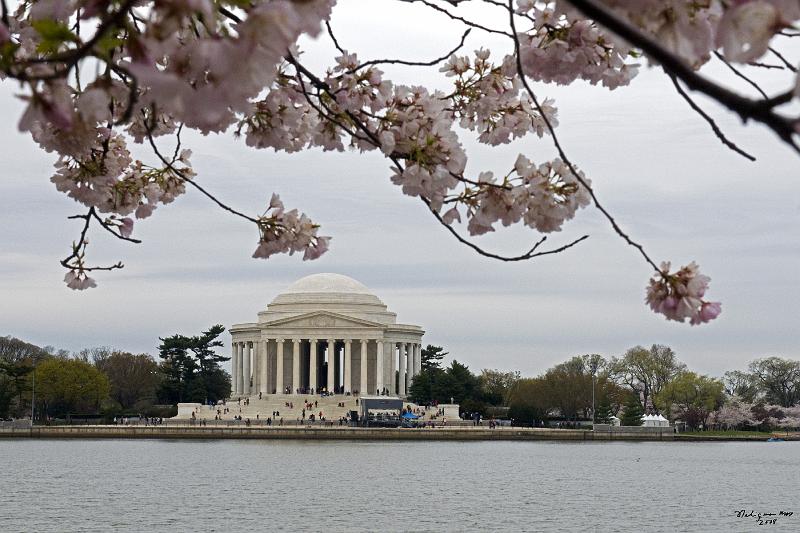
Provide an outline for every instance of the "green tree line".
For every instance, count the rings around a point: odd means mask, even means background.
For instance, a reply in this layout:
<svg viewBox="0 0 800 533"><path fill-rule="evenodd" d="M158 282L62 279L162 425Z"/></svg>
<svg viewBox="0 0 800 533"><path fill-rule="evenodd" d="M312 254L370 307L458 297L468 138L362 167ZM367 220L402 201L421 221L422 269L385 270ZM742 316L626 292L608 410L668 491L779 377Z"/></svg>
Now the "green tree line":
<svg viewBox="0 0 800 533"><path fill-rule="evenodd" d="M71 415L89 415L142 414L154 416L173 411L163 408L181 402L217 402L230 394L230 376L218 365L229 359L215 353L214 349L223 345L218 338L226 328L216 325L196 336L175 335L160 339L157 360L147 353L136 354L106 347L86 349L73 353L48 346L43 348L9 336L0 338L0 418L29 417L33 406L38 419Z"/></svg>

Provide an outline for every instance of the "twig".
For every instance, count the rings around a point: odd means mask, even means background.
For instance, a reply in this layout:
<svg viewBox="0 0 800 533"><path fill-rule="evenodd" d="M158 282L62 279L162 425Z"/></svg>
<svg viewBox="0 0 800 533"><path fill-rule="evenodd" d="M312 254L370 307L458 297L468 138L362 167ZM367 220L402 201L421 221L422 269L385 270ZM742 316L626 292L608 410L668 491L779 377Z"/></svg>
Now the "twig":
<svg viewBox="0 0 800 533"><path fill-rule="evenodd" d="M508 37L512 37L511 35L503 31L493 29L471 21L451 13L445 9L426 0L397 0L406 3L415 3L419 2L439 12L444 14L453 20L459 21L468 26L480 29L489 33L501 35Z"/></svg>
<svg viewBox="0 0 800 533"><path fill-rule="evenodd" d="M691 107L695 111L703 118L706 120L719 140L735 152L752 161L756 161L756 158L743 150L727 138L712 118L694 102L692 98L686 93L680 85L675 75L667 73L672 81L677 91Z"/></svg>
<svg viewBox="0 0 800 533"><path fill-rule="evenodd" d="M763 89L754 81L745 75L724 58L717 50L713 51L714 55L730 69L736 76L745 81L757 90L765 100L769 98Z"/></svg>
<svg viewBox="0 0 800 533"><path fill-rule="evenodd" d="M754 61L752 61L747 63L747 65L760 68L768 69L785 70L785 67L780 65L776 65L763 63Z"/></svg>
<svg viewBox="0 0 800 533"><path fill-rule="evenodd" d="M440 214L432 208L430 202L427 198L420 196L423 202L428 206L429 210L443 227L445 227L458 241L472 249L480 255L506 262L514 262L532 259L536 257L558 253L562 252L589 238L589 235L585 235L567 244L555 249L548 250L541 252L536 252L540 245L546 241L547 236L543 236L530 250L525 253L518 256L503 256L486 251L474 243L464 238L450 225L445 222Z"/></svg>
<svg viewBox="0 0 800 533"><path fill-rule="evenodd" d="M213 202L223 209L233 214L258 225L258 220L238 211L223 203L212 194L184 174L181 169L176 168L173 164L175 161L169 162L160 151L157 146L152 135L152 127L145 118L143 120L149 142L154 152L164 165L171 170L182 180L186 183L190 184ZM155 109L152 114L154 121L156 116Z"/></svg>
<svg viewBox="0 0 800 533"><path fill-rule="evenodd" d="M772 47L769 47L769 51L774 55L784 64L786 68L793 72L797 72L798 69L781 54L777 50Z"/></svg>
<svg viewBox="0 0 800 533"><path fill-rule="evenodd" d="M409 66L433 66L446 60L452 55L462 48L468 35L470 34L472 28L468 28L463 34L458 45L442 56L429 61L411 61L396 59L386 59L372 60L362 63L348 72L351 73L368 66L382 64L397 64Z"/></svg>
<svg viewBox="0 0 800 533"><path fill-rule="evenodd" d="M106 227L105 223L97 217L95 207L90 207L86 214L69 216L68 219L82 219L85 221L78 240L77 244L73 243L73 250L71 254L59 262L65 268L71 271L78 269L82 271L107 271L124 268L123 262L118 262L113 265L103 267L97 266L93 267L79 266L74 266L69 264L70 261L78 258L82 249L85 249L87 243L86 237L92 218L100 220L102 226ZM126 240L131 240L115 233L111 231L116 237ZM133 239L132 242L140 242Z"/></svg>
<svg viewBox="0 0 800 533"><path fill-rule="evenodd" d="M223 15L229 19L235 21L233 22L241 23L242 21L243 20L228 9L222 6L218 6L218 11Z"/></svg>
<svg viewBox="0 0 800 533"><path fill-rule="evenodd" d="M138 244L142 242L141 240L129 237L124 236L117 232L113 230L111 226L101 219L94 208L90 208L89 214L98 221L101 226L107 231L119 239Z"/></svg>
<svg viewBox="0 0 800 533"><path fill-rule="evenodd" d="M342 55L346 55L346 51L341 47L338 41L333 32L330 22L326 19L325 23L328 34L333 42L335 47Z"/></svg>

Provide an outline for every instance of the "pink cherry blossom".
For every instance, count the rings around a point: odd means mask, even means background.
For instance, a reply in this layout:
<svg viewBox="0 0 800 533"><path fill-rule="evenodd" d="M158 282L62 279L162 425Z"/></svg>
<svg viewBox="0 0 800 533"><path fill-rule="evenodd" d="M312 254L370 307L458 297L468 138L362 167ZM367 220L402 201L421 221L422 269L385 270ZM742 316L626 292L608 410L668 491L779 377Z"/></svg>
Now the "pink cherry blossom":
<svg viewBox="0 0 800 533"><path fill-rule="evenodd" d="M784 27L780 12L777 6L766 0L739 1L726 10L719 23L717 39L717 45L721 47L726 58L732 61L743 62L753 61L766 53L771 39L775 33Z"/></svg>
<svg viewBox="0 0 800 533"><path fill-rule="evenodd" d="M708 322L718 317L721 312L721 304L717 302L707 302L702 299L707 289L710 277L700 274L699 267L693 262L674 273L670 273L670 263L666 262L661 264L661 270L656 277L651 279L648 287L646 301L654 312L664 315L667 319L682 322L688 319L692 325Z"/></svg>

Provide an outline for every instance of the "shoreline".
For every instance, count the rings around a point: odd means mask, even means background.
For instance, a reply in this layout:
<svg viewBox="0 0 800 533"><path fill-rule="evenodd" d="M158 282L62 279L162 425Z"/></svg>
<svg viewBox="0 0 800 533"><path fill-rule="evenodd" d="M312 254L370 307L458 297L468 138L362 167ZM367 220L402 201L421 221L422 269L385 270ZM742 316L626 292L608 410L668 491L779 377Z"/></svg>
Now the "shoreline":
<svg viewBox="0 0 800 533"><path fill-rule="evenodd" d="M672 431L631 432L621 431L600 431L569 429L529 428L443 427L433 429L326 427L290 426L253 427L175 426L121 426L110 425L106 426L36 426L32 428L0 428L0 439L109 439L193 439L197 440L242 439L279 440L354 440L377 441L387 440L480 441L496 440L511 441L555 441L588 442L637 441L706 442L713 441L739 441L766 442L770 435L746 436L711 436L676 434Z"/></svg>

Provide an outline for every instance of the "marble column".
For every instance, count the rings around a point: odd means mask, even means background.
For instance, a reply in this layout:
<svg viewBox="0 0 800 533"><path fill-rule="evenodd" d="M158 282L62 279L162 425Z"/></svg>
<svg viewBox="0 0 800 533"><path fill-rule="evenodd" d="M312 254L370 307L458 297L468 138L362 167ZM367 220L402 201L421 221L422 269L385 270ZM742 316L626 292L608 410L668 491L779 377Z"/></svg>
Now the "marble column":
<svg viewBox="0 0 800 533"><path fill-rule="evenodd" d="M416 351L416 344L411 342L408 346L408 387L409 389L415 375L415 367L416 361L415 357Z"/></svg>
<svg viewBox="0 0 800 533"><path fill-rule="evenodd" d="M390 394L398 394L398 383L396 378L397 368L397 362L398 358L397 353L397 345L394 341L389 344L390 348L389 351L390 363L389 361L390 374L390 387L389 385Z"/></svg>
<svg viewBox="0 0 800 533"><path fill-rule="evenodd" d="M317 355L318 347L318 343L317 339L312 339L310 340L309 383L309 388L313 388L315 394L318 394L317 385L317 363L318 359Z"/></svg>
<svg viewBox="0 0 800 533"><path fill-rule="evenodd" d="M345 342L344 357L344 365L343 363L344 372L343 385L345 393L350 393L352 389L352 382L351 378L352 370L352 340L346 338Z"/></svg>
<svg viewBox="0 0 800 533"><path fill-rule="evenodd" d="M414 344L414 378L421 372L421 344Z"/></svg>
<svg viewBox="0 0 800 533"><path fill-rule="evenodd" d="M394 358L395 347L393 342L387 342L389 341L383 343L383 385L390 394L394 394L394 368L392 361Z"/></svg>
<svg viewBox="0 0 800 533"><path fill-rule="evenodd" d="M383 342L379 340L376 340L376 383L375 387L379 394L382 393L384 386L384 365Z"/></svg>
<svg viewBox="0 0 800 533"><path fill-rule="evenodd" d="M335 340L328 339L327 356L328 361L327 374L327 391L331 393L334 389L335 383L334 384L335 374Z"/></svg>
<svg viewBox="0 0 800 533"><path fill-rule="evenodd" d="M231 386L232 390L231 397L235 396L239 393L238 386L238 350L236 342L232 342L231 346L232 350L231 367L231 373L232 381Z"/></svg>
<svg viewBox="0 0 800 533"><path fill-rule="evenodd" d="M406 343L399 343L399 357L398 380L398 394L402 396L406 395L406 349L410 346Z"/></svg>
<svg viewBox="0 0 800 533"><path fill-rule="evenodd" d="M259 391L263 394L269 394L268 383L269 374L268 369L269 360L268 355L268 341L264 340L259 341L260 346L259 351L259 364L260 372Z"/></svg>
<svg viewBox="0 0 800 533"><path fill-rule="evenodd" d="M251 377L250 372L251 368L251 344L248 340L247 342L243 343L243 389L242 391L244 395L250 395L250 383Z"/></svg>
<svg viewBox="0 0 800 533"><path fill-rule="evenodd" d="M360 368L359 393L361 395L367 395L371 394L368 388L368 368L367 345L367 341L363 339L360 342Z"/></svg>
<svg viewBox="0 0 800 533"><path fill-rule="evenodd" d="M252 377L251 392L254 394L258 393L260 380L260 363L259 359L260 355L260 341L252 341L252 352L251 371Z"/></svg>
<svg viewBox="0 0 800 533"><path fill-rule="evenodd" d="M413 381L415 365L415 343L408 343L408 351L407 384L407 392L410 388L411 384Z"/></svg>
<svg viewBox="0 0 800 533"><path fill-rule="evenodd" d="M244 358L244 342L238 342L237 345L237 394L242 395L244 391L244 376L243 372Z"/></svg>
<svg viewBox="0 0 800 533"><path fill-rule="evenodd" d="M295 395L300 387L300 339L292 339L293 345L292 375L292 393Z"/></svg>
<svg viewBox="0 0 800 533"><path fill-rule="evenodd" d="M277 339L277 353L276 376L276 394L284 394L284 339Z"/></svg>

